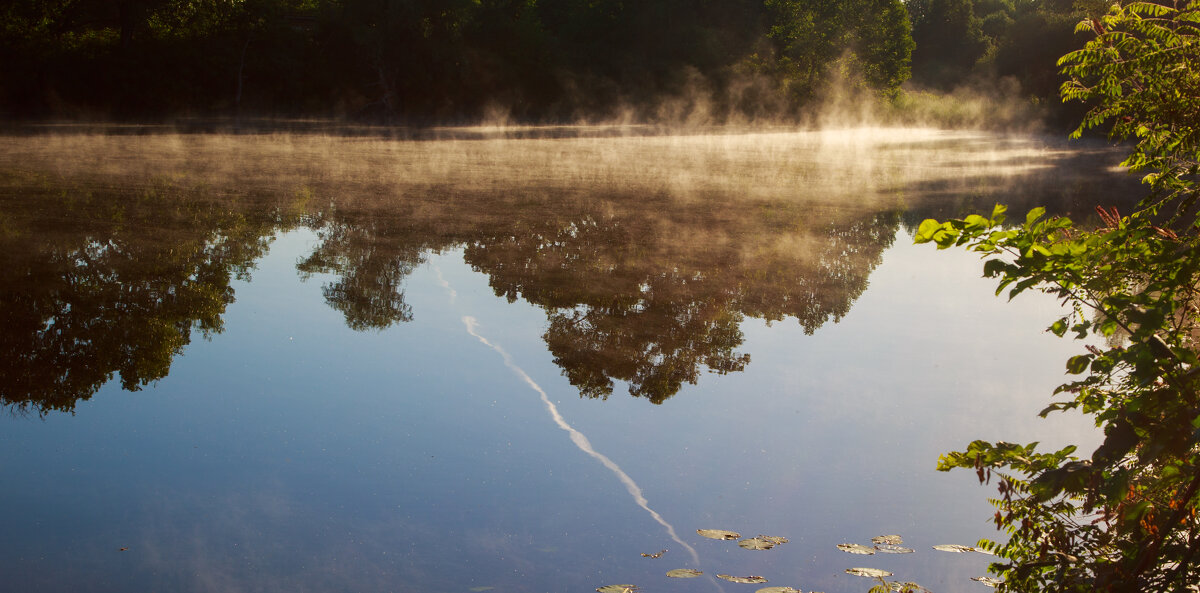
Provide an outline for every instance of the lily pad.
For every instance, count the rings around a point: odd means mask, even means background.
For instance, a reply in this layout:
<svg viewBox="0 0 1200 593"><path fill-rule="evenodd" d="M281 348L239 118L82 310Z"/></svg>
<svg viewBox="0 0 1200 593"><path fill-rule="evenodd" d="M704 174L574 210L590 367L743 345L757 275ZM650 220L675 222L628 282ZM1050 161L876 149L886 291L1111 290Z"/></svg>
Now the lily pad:
<svg viewBox="0 0 1200 593"><path fill-rule="evenodd" d="M754 584L765 583L769 581L766 578L754 575L743 577L739 577L722 574L717 574L716 577L727 581L737 583Z"/></svg>
<svg viewBox="0 0 1200 593"><path fill-rule="evenodd" d="M630 584L616 584L602 587L595 589L599 593L639 593L640 590L638 586Z"/></svg>
<svg viewBox="0 0 1200 593"><path fill-rule="evenodd" d="M875 550L882 553L897 554L902 554L913 553L914 549L892 544L878 544L874 546Z"/></svg>
<svg viewBox="0 0 1200 593"><path fill-rule="evenodd" d="M775 543L766 539L759 537L754 538L744 539L738 542L739 547L752 550L766 550L775 547Z"/></svg>
<svg viewBox="0 0 1200 593"><path fill-rule="evenodd" d="M837 544L837 548L845 552L862 555L871 555L875 554L875 549L863 545L847 543L840 544Z"/></svg>
<svg viewBox="0 0 1200 593"><path fill-rule="evenodd" d="M893 573L883 570L871 568L851 568L845 570L846 573L853 575L874 578L893 576Z"/></svg>
<svg viewBox="0 0 1200 593"><path fill-rule="evenodd" d="M677 578L693 578L703 575L702 571L691 569L673 569L666 573L666 577Z"/></svg>
<svg viewBox="0 0 1200 593"><path fill-rule="evenodd" d="M931 547L936 550L955 553L962 553L975 551L975 548L954 544L950 544L948 545L935 545Z"/></svg>
<svg viewBox="0 0 1200 593"><path fill-rule="evenodd" d="M757 535L758 539L762 539L770 542L777 545L788 543L789 541L787 538L778 536Z"/></svg>
<svg viewBox="0 0 1200 593"><path fill-rule="evenodd" d="M698 529L697 533L703 537L720 540L735 540L741 537L739 533L731 531L715 529Z"/></svg>
<svg viewBox="0 0 1200 593"><path fill-rule="evenodd" d="M903 543L902 537L899 535L882 535L871 538L873 544L892 545L898 545Z"/></svg>
<svg viewBox="0 0 1200 593"><path fill-rule="evenodd" d="M972 577L971 580L979 582L987 586L995 588L1004 582L1002 581L991 577L984 576L980 577Z"/></svg>
<svg viewBox="0 0 1200 593"><path fill-rule="evenodd" d="M771 587L761 588L755 591L755 593L802 593L802 591L792 587L781 586L777 587Z"/></svg>

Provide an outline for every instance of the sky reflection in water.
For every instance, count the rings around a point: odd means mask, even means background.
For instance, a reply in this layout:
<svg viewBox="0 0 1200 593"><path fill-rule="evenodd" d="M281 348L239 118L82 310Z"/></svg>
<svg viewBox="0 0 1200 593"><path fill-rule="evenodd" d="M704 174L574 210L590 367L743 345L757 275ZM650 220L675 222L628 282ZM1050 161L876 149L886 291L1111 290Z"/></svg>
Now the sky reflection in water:
<svg viewBox="0 0 1200 593"><path fill-rule="evenodd" d="M368 143L356 159L391 157L441 177L355 179L364 163L304 153L329 139L292 138L285 184L257 169L163 152L154 177L104 169L120 151L83 152L77 170L49 167L55 148L2 151L7 254L4 399L27 410L6 419L0 437L0 473L6 481L0 573L24 590L335 591L586 591L611 583L637 583L647 591L736 590L747 585L664 578L670 568L767 576L771 584L827 591L866 591L870 581L841 573L852 565L885 568L936 591L983 590L966 577L982 574L987 558L935 553L929 546L991 537L986 495L970 475L933 472L937 455L977 438L1062 443L1095 441L1087 426L1069 418L1035 419L1075 348L1041 331L1055 317L1055 304L1028 294L1011 303L996 299L974 256L911 246L905 227L926 215L958 215L971 178L984 208L997 196L1052 199L1060 210L1087 209L1088 181L1030 164L998 189L961 166L1000 159L978 137L916 135L903 159L876 159L895 176L850 183L844 170L811 173L795 186L767 175L771 153L794 165L833 157L755 141L704 139L707 152L673 138L634 139L633 155L538 144L533 160L552 154L572 166L514 172L502 145ZM760 553L696 536L697 527L787 536L791 543ZM850 556L833 547L887 533L902 533L913 555ZM414 162L412 150L475 155L469 179L457 179L445 161ZM87 376L91 368L150 385L124 392L120 381L74 384L62 375ZM850 143L851 163L899 149L895 141L882 148ZM37 400L36 376L59 377L53 400ZM220 155L209 139L184 137L169 142ZM616 181L620 168L645 163L629 188ZM746 181L719 172L761 160ZM1046 159L1058 152L1020 143L1016 153ZM84 336L55 351L53 328ZM692 159L676 168L647 156L665 152ZM252 137L237 150L276 146ZM88 190L95 174L109 183ZM35 234L39 245L14 248Z"/></svg>

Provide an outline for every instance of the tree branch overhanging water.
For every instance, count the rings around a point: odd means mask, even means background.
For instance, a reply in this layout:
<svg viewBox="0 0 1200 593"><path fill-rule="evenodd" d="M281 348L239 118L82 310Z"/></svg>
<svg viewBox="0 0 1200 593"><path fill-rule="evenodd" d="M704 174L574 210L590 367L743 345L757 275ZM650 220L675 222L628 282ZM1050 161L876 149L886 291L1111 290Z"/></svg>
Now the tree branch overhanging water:
<svg viewBox="0 0 1200 593"><path fill-rule="evenodd" d="M1096 101L1078 130L1109 124L1113 136L1137 139L1126 164L1134 170L1149 170L1150 195L1127 217L1098 206L1104 225L1094 230L1081 229L1065 217L1046 218L1043 208L1032 209L1018 228L1004 228L1005 207L997 205L990 216L971 215L962 220L922 222L916 242L933 242L940 248L964 246L985 256L984 275L1000 279L997 295L1008 287L1010 297L1033 288L1056 295L1080 310L1087 308L1100 312L1094 320L1077 313L1058 318L1048 330L1061 337L1069 331L1078 339L1105 337L1108 349L1091 344L1067 362L1067 373L1083 376L1056 389L1071 399L1052 403L1041 413L1077 409L1093 416L1106 437L1089 459L1076 458L1072 446L1053 453L1035 453L1035 446L975 441L964 451L942 456L938 468L973 468L982 483L1000 475L995 524L1008 533L1008 541L981 543L1007 560L992 564L992 570L1005 578L1005 591L1167 591L1185 583L1192 589L1200 574L1193 563L1195 535L1200 531L1200 372L1200 223L1195 212L1200 141L1200 39L1200 1L1117 4L1102 18L1083 21L1077 29L1095 34L1085 49L1064 56L1059 62L1071 79L1061 87L1063 98ZM1113 340L1119 329L1126 339Z"/></svg>

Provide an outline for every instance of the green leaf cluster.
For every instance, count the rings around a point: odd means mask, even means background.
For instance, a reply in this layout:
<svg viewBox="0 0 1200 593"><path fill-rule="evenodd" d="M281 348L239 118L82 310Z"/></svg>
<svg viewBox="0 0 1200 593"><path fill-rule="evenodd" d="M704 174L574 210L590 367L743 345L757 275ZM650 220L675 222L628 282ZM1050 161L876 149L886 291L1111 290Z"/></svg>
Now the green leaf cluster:
<svg viewBox="0 0 1200 593"><path fill-rule="evenodd" d="M984 275L998 281L997 293L1013 297L1030 289L1052 294L1072 307L1047 330L1083 342L1082 352L1065 362L1072 380L1060 386L1042 414L1075 409L1093 417L1106 438L1089 457L1077 457L1073 446L1051 453L1038 453L1035 444L973 442L963 451L944 454L937 469L971 468L982 482L997 484L995 526L1008 534L1005 541L982 541L980 546L1002 557L991 569L1005 580L1002 591L1150 591L1191 590L1200 579L1200 394L1200 229L1194 211L1200 126L1199 1L1116 5L1104 18L1082 22L1079 29L1095 35L1084 49L1068 54L1059 62L1070 79L1062 88L1063 99L1095 102L1079 129L1107 125L1112 135L1137 142L1125 165L1149 172L1150 195L1126 217L1112 208L1096 208L1102 224L1088 229L1036 207L1017 225L1007 224L1005 207L997 206L989 217L977 215L950 221L925 220L917 230L915 242L970 249L984 256Z"/></svg>
<svg viewBox="0 0 1200 593"><path fill-rule="evenodd" d="M1196 181L1200 168L1200 2L1178 0L1164 3L1133 2L1124 5L1114 4L1108 14L1098 19L1086 19L1077 24L1077 32L1093 32L1094 37L1085 47L1061 57L1059 64L1069 79L1060 88L1064 101L1078 100L1093 104L1074 133L1077 138L1087 129L1106 126L1113 137L1136 140L1136 147L1123 164L1135 171L1146 171L1145 181L1152 186L1153 198L1147 206L1172 205L1176 217L1191 214L1197 197Z"/></svg>

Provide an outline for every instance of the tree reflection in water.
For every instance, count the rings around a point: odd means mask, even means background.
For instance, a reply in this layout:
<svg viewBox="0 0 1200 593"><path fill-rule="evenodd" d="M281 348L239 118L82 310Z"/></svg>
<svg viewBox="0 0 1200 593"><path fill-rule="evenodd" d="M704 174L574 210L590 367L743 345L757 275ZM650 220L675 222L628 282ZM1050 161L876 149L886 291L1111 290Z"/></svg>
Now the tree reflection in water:
<svg viewBox="0 0 1200 593"><path fill-rule="evenodd" d="M87 150L11 138L0 146L0 401L22 409L70 411L114 376L130 391L163 377L196 330L205 338L221 331L233 279L246 278L275 235L302 225L316 231L320 243L296 265L302 278L333 274L321 288L325 299L356 330L379 330L412 320L416 313L405 300L405 281L430 252L461 248L467 264L486 275L495 295L540 307L548 317L543 339L558 366L583 397L607 399L619 380L635 396L660 404L706 372L741 372L750 362L739 325L748 317L774 322L794 318L808 333L847 314L904 221L930 216L955 196L951 209L972 206L955 187L973 187L979 204L999 199L1021 208L1015 186L1044 204L1055 197L1028 188L1058 188L1063 200L1078 200L1080 179L1103 186L1112 178L1067 159L1074 182L1050 165L1032 175L1027 156L1013 157L1024 173L998 181L993 173L1004 161L989 160L988 183L974 187L956 155L939 178L928 165L915 176L904 168L915 158L905 152L882 159L862 175L820 172L812 162L771 149L754 153L754 142L635 140L636 158L614 157L599 144L579 144L576 161L560 162L568 153L558 144L529 140L529 155L510 156L508 143L386 143L365 147L352 139L243 139L232 144L247 151L239 162L229 163L230 146L205 138L169 138L156 144L86 137ZM770 174L767 157L794 160L796 180ZM642 162L661 151L676 151L678 168L663 156L649 166Z"/></svg>
<svg viewBox="0 0 1200 593"><path fill-rule="evenodd" d="M688 383L695 384L703 368L721 374L744 370L751 355L737 352L744 338L739 326L746 316L775 320L794 316L809 333L828 321L840 319L866 287L868 276L895 235L899 217L890 213L868 213L864 220L843 222L809 211L771 229L760 216L719 214L685 207L669 207L662 219L637 211L621 212L609 204L607 215L591 213L569 221L532 221L520 227L522 232L476 239L467 245L464 257L476 270L486 273L496 294L512 300L522 298L546 311L549 325L543 337L566 378L586 397L605 398L612 394L614 381L628 382L630 394L661 404ZM640 201L630 198L620 203L635 205Z"/></svg>
<svg viewBox="0 0 1200 593"><path fill-rule="evenodd" d="M395 213L387 216L368 216L349 220L341 218L314 220L313 225L321 241L312 254L297 264L301 277L307 279L318 273L337 274L339 279L322 287L322 293L330 306L344 315L348 327L355 330L382 330L394 324L413 320L411 306L405 302L404 281L424 260L425 247L408 242L411 233L395 224L404 216Z"/></svg>
<svg viewBox="0 0 1200 593"><path fill-rule="evenodd" d="M265 253L275 232L287 226L270 204L258 201L244 211L231 211L205 192L185 191L162 183L132 191L55 184L37 177L3 178L0 245L0 401L37 412L72 411L79 399L87 399L116 374L124 389L134 391L167 375L172 361L190 341L194 330L206 338L222 331L225 308L235 300L231 280L248 278L254 262Z"/></svg>

